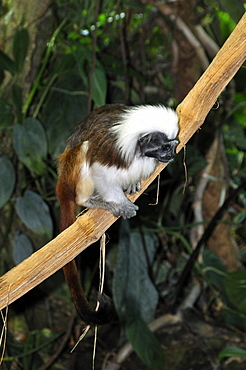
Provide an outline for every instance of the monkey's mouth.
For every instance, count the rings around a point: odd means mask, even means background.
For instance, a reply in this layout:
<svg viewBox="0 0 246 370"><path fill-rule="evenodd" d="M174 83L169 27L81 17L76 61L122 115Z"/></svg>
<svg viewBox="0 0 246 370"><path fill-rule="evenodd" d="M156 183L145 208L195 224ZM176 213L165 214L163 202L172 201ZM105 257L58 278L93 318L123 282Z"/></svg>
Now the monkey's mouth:
<svg viewBox="0 0 246 370"><path fill-rule="evenodd" d="M161 163L167 163L171 162L174 158L176 152L176 148L179 142L179 141L175 139L167 143L162 147L163 151L157 154L157 160Z"/></svg>
<svg viewBox="0 0 246 370"><path fill-rule="evenodd" d="M160 163L164 163L165 164L170 162L173 161L175 154L176 146L178 145L172 145L167 151L160 153L156 153L156 157L155 157Z"/></svg>
<svg viewBox="0 0 246 370"><path fill-rule="evenodd" d="M174 157L174 155L168 155L164 157L155 158L161 163L166 164L172 161L173 161Z"/></svg>
<svg viewBox="0 0 246 370"><path fill-rule="evenodd" d="M154 158L159 162L164 164L168 163L174 159L175 154L174 150L173 150L168 153L163 154L154 152L150 153L147 153L146 156Z"/></svg>

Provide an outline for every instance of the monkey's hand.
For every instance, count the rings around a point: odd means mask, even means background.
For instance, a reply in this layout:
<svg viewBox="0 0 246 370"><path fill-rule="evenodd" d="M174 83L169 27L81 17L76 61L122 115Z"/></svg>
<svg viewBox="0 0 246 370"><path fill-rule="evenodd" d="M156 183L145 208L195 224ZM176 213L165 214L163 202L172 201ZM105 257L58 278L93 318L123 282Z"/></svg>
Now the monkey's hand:
<svg viewBox="0 0 246 370"><path fill-rule="evenodd" d="M124 191L126 194L133 194L141 190L141 184L139 180L138 182L130 185L129 186L126 190L125 188Z"/></svg>

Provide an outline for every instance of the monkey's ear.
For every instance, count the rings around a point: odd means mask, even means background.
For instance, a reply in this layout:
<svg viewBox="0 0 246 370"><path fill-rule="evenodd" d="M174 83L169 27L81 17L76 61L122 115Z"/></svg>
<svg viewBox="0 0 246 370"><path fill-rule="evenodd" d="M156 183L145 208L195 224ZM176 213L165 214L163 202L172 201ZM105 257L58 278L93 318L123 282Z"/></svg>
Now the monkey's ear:
<svg viewBox="0 0 246 370"><path fill-rule="evenodd" d="M150 142L152 138L152 133L151 133L144 135L140 137L139 136L138 142L140 146L142 145Z"/></svg>
<svg viewBox="0 0 246 370"><path fill-rule="evenodd" d="M141 154L143 157L145 154L146 148L148 148L151 142L152 138L152 137L151 133L144 135L139 137L137 144L137 149Z"/></svg>

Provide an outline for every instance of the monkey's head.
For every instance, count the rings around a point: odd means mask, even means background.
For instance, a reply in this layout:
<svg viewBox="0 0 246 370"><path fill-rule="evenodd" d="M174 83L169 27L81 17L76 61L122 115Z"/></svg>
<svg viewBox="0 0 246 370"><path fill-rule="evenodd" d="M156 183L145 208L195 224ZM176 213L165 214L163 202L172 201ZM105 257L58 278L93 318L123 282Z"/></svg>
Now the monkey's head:
<svg viewBox="0 0 246 370"><path fill-rule="evenodd" d="M115 136L115 146L124 160L129 166L134 160L136 155L143 157L151 157L162 163L166 163L172 160L174 156L176 147L178 143L177 137L179 129L177 113L173 110L162 105L155 106L147 105L146 106L124 107L124 110L118 116L110 131Z"/></svg>
<svg viewBox="0 0 246 370"><path fill-rule="evenodd" d="M138 141L138 145L140 150L140 155L150 157L155 159L162 163L167 163L173 160L176 150L176 148L179 142L176 138L172 140L168 139L164 133L156 131L144 135L140 137Z"/></svg>

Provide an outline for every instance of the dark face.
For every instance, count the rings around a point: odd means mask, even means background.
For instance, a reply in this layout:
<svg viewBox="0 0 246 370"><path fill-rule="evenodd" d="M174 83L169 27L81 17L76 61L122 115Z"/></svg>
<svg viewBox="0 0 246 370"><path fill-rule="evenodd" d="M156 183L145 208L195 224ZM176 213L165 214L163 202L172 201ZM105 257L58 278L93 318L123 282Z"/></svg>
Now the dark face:
<svg viewBox="0 0 246 370"><path fill-rule="evenodd" d="M179 142L177 139L169 140L166 135L160 132L154 132L144 136L139 139L138 143L141 155L154 158L158 160L159 162L163 163L167 163L173 159L175 154L175 150Z"/></svg>

